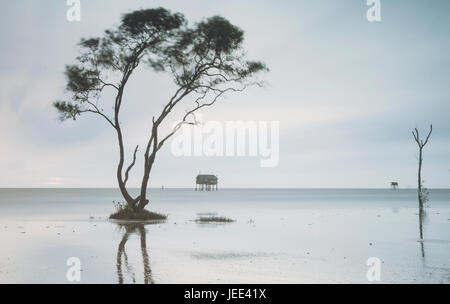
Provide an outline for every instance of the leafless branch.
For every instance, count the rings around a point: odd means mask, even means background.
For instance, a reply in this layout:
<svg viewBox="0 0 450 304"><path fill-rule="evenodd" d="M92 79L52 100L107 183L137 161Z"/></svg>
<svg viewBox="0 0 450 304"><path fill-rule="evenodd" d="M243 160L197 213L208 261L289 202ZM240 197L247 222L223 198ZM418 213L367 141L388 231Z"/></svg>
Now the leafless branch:
<svg viewBox="0 0 450 304"><path fill-rule="evenodd" d="M129 173L132 168L135 164L136 160L136 154L138 150L139 146L140 145L137 145L134 151L133 157L133 161L132 162L127 169L125 173L124 185L126 185L127 181L128 181Z"/></svg>
<svg viewBox="0 0 450 304"><path fill-rule="evenodd" d="M103 117L112 127L116 129L116 126L111 119L107 116L92 102L88 100L86 102L94 108L92 109L90 109L80 110L80 113L87 112L97 114Z"/></svg>
<svg viewBox="0 0 450 304"><path fill-rule="evenodd" d="M423 146L425 146L427 144L433 130L433 127L431 123L430 128L430 130L428 134L424 143L423 142Z"/></svg>
<svg viewBox="0 0 450 304"><path fill-rule="evenodd" d="M102 80L103 79L98 78L98 79L102 84L101 88L100 89L101 92L104 88L109 86L115 88L118 92L119 88L119 87L111 83L107 83Z"/></svg>
<svg viewBox="0 0 450 304"><path fill-rule="evenodd" d="M417 128L414 128L414 130L412 133L416 142L421 150L428 142L433 130L433 126L431 124L430 126L430 130L426 138L425 142L422 140L420 138L419 132Z"/></svg>
<svg viewBox="0 0 450 304"><path fill-rule="evenodd" d="M421 144L420 146L419 136L419 132L417 128L414 128L414 131L412 133L416 142L420 148Z"/></svg>
<svg viewBox="0 0 450 304"><path fill-rule="evenodd" d="M241 88L233 88L231 87L226 89L208 88L214 92L215 96L209 103L204 103L200 104L199 101L205 98L209 90L207 90L199 97L195 100L197 106L190 110L186 112L184 116L180 122L176 124L170 133L166 136L158 143L156 151L160 150L166 141L176 133L181 127L181 126L186 124L195 125L196 122L189 122L187 119L191 116L193 116L195 121L195 112L202 108L211 106L216 103L219 98L224 94L229 91L240 92L246 89L246 84Z"/></svg>

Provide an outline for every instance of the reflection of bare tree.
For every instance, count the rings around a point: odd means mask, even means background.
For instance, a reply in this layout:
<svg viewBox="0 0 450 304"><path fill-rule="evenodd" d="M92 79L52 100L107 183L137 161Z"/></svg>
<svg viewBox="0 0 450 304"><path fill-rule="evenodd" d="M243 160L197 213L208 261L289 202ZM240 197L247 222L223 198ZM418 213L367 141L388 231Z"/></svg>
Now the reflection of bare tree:
<svg viewBox="0 0 450 304"><path fill-rule="evenodd" d="M128 257L126 251L125 246L128 240L131 235L135 234L139 235L140 239L141 253L143 261L144 284L153 284L154 282L152 278L151 270L149 261L149 257L146 245L146 231L143 223L135 223L133 224L119 224L120 227L125 230L124 234L120 243L119 244L117 254L117 263L116 261L118 280L119 284L124 284L124 278L123 271L122 269L124 264L127 273L131 278L134 284L136 281L135 274L132 267L128 264Z"/></svg>
<svg viewBox="0 0 450 304"><path fill-rule="evenodd" d="M144 271L144 282L145 284L154 283L151 275L151 271L149 261L149 256L147 251L146 242L146 233L144 225L143 224L138 226L138 229L140 237L141 252L143 261Z"/></svg>
<svg viewBox="0 0 450 304"><path fill-rule="evenodd" d="M422 257L425 258L425 252L423 234L423 225L425 218L426 214L423 208L420 208L419 211L419 226L420 240Z"/></svg>

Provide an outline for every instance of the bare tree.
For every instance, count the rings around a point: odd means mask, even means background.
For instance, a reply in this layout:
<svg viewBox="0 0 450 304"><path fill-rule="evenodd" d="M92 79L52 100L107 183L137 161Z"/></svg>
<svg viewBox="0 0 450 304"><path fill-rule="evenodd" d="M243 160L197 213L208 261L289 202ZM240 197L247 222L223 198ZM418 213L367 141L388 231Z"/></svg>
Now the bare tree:
<svg viewBox="0 0 450 304"><path fill-rule="evenodd" d="M420 211L423 211L423 206L427 199L427 195L424 192L422 176L421 172L422 168L423 156L423 149L426 145L428 142L430 137L433 130L433 128L431 124L430 126L430 130L424 142L420 137L419 132L417 128L415 128L413 132L412 131L415 140L419 148L419 156L418 177L418 193L419 207Z"/></svg>
<svg viewBox="0 0 450 304"><path fill-rule="evenodd" d="M57 101L53 104L60 113L62 120L75 119L82 114L87 113L96 114L105 120L116 131L119 148L119 161L116 172L119 188L129 207L136 211L143 210L148 203L147 190L150 175L157 153L168 139L172 136L185 124L196 124L195 112L202 108L211 106L228 92L240 92L252 85L262 85L262 81L258 81L253 77L259 72L268 70L262 62L247 60L242 46L244 34L242 30L221 17L214 16L189 27L183 15L161 8L135 11L124 15L120 26L111 30L106 30L102 38L81 39L80 45L82 52L77 58L78 64L66 67L67 90L71 96L71 101ZM170 97L159 115L152 116L148 139L144 145L144 170L140 193L137 197L132 197L127 189L127 183L130 172L135 164L138 145L134 150L132 163L124 171L124 139L119 115L124 103L123 97L125 88L135 70L142 65L146 65L157 71L164 71L171 75L176 86L175 93ZM172 110L184 100L191 100L191 105L174 129L165 134L161 134L160 127ZM100 104L100 97L105 89L114 91L113 113L108 115ZM110 81L114 77L118 81Z"/></svg>

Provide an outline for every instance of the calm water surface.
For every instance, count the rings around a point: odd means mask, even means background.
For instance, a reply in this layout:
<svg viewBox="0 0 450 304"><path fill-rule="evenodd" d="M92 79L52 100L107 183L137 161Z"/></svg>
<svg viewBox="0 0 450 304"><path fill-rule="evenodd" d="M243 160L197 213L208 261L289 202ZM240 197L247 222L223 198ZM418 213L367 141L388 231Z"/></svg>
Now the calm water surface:
<svg viewBox="0 0 450 304"><path fill-rule="evenodd" d="M450 283L450 190L431 190L429 206L423 219L423 241L420 240L418 206L415 190L281 189L223 189L216 192L196 192L190 189L151 189L149 209L170 215L166 223L122 226L107 220L109 214L114 211L112 200L120 201L120 193L113 189L0 189L0 283L66 283L67 259L74 256L80 259L82 268L81 283L337 283L367 283L366 274L369 268L366 264L367 258L376 257L381 260L381 283ZM236 222L228 224L201 224L194 222L199 216L211 214L234 218Z"/></svg>

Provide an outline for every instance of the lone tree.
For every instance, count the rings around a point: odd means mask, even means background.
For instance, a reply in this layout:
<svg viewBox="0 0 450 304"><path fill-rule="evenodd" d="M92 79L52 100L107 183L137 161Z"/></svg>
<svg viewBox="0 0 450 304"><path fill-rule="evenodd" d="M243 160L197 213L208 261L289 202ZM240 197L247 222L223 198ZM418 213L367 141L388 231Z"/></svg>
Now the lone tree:
<svg viewBox="0 0 450 304"><path fill-rule="evenodd" d="M417 128L415 128L413 132L412 131L415 140L419 148L419 157L418 178L418 193L419 207L420 211L423 211L423 206L426 202L428 199L426 191L423 186L423 182L421 174L423 158L423 149L428 142L429 139L433 130L433 128L431 124L430 126L430 130L424 142L420 137L419 132Z"/></svg>
<svg viewBox="0 0 450 304"><path fill-rule="evenodd" d="M182 14L171 12L163 8L136 11L123 15L119 26L105 31L103 37L82 39L79 44L81 51L76 64L66 66L67 90L70 96L69 100L61 100L54 102L54 107L59 111L61 120L71 119L75 120L84 113L95 114L105 120L116 132L119 148L119 161L116 172L119 188L129 208L137 212L142 211L148 203L147 190L150 174L158 152L167 140L177 132L183 124L196 124L195 113L199 109L211 106L228 92L240 92L252 85L262 86L264 84L255 78L257 73L268 70L263 62L247 60L242 46L244 38L243 31L220 16L210 17L190 27ZM141 66L147 66L155 71L168 73L172 78L176 86L175 92L167 101L160 114L153 117L148 139L144 146L144 171L139 195L133 198L127 189L129 173L135 164L139 145L134 150L132 161L124 172L124 136L121 128L120 111L125 104L124 91L132 75ZM184 100L189 100L190 107L171 131L161 135L160 126L172 110ZM113 108L112 113L105 113L102 94L106 89L114 91L115 98L111 100Z"/></svg>

